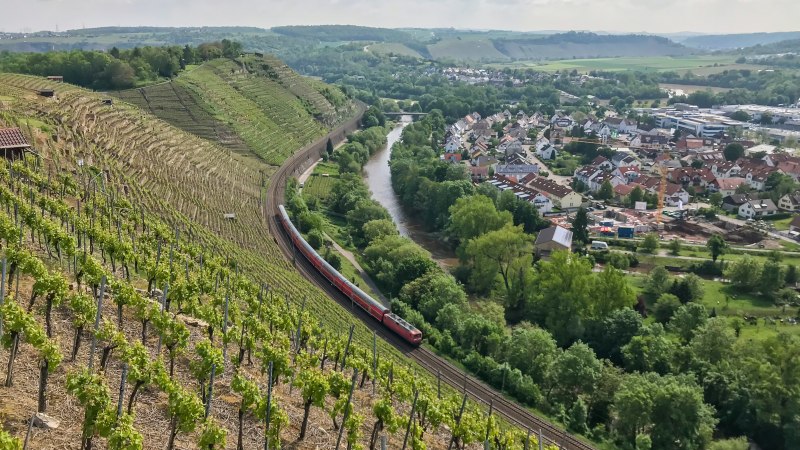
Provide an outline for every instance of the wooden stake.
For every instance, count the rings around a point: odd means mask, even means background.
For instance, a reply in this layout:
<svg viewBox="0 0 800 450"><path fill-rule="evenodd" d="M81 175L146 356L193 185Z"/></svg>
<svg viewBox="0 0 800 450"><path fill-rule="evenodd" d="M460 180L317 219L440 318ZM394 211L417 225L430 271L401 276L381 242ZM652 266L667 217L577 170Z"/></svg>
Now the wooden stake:
<svg viewBox="0 0 800 450"><path fill-rule="evenodd" d="M97 311L92 335L88 367L89 372L92 373L93 369L93 359L96 348L97 341L96 338L97 330L99 329L100 321L102 313L102 303L105 291L106 285L107 280L105 275L101 278L101 283L97 300Z"/></svg>
<svg viewBox="0 0 800 450"><path fill-rule="evenodd" d="M344 350L344 354L343 354L341 367L344 369L347 355L353 336L354 329L354 325L351 325L349 332L349 336Z"/></svg>
<svg viewBox="0 0 800 450"><path fill-rule="evenodd" d="M267 402L265 416L265 442L264 449L269 450L269 436L271 413L272 389L273 366L273 362L270 360L268 368L268 377L267 398Z"/></svg>
<svg viewBox="0 0 800 450"><path fill-rule="evenodd" d="M412 424L414 421L414 415L418 398L419 391L415 391L414 397L409 417L409 419L405 433L404 439L402 447L402 450L406 449L407 442L411 428Z"/></svg>
<svg viewBox="0 0 800 450"><path fill-rule="evenodd" d="M347 402L345 405L342 422L339 431L336 444L335 449L338 450L348 416L349 416L349 406L351 402L354 389L357 381L358 369L354 369L352 380Z"/></svg>
<svg viewBox="0 0 800 450"><path fill-rule="evenodd" d="M123 363L121 371L121 378L119 391L119 395L117 409L117 416L118 420L122 413L123 403L125 396L126 381L128 368L127 364Z"/></svg>

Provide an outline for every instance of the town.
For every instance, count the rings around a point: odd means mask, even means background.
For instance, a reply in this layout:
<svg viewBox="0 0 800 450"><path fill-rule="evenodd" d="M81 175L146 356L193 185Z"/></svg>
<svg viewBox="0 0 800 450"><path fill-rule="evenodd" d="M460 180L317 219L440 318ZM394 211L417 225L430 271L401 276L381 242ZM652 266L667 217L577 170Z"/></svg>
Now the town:
<svg viewBox="0 0 800 450"><path fill-rule="evenodd" d="M647 121L613 116L576 119L561 111L549 117L537 112L529 115L522 110L512 114L509 109L485 118L473 113L450 125L445 136L443 160L467 166L474 183L488 182L534 204L539 212L556 225L567 226L571 216L581 205L588 209L595 234L604 236L633 237L634 233L663 232L690 242L702 242L711 234L746 227L763 229L762 239L769 241L800 237L800 220L784 220L800 210L800 155L795 156L800 127L800 108L775 108L753 105L727 106L720 110L700 110L689 105L676 104L668 108L637 109L636 113ZM766 116L781 128L736 120L743 113L758 123ZM563 171L570 161L577 163L573 173Z"/></svg>

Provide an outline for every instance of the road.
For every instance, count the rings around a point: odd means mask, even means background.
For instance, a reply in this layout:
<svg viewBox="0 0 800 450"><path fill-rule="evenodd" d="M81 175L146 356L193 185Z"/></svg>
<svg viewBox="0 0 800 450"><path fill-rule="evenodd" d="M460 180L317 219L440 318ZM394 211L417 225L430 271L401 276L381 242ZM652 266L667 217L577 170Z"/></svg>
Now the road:
<svg viewBox="0 0 800 450"><path fill-rule="evenodd" d="M541 435L545 443L555 445L566 450L595 450L593 447L534 414L473 377L467 375L444 358L440 357L425 347L412 347L362 310L352 307L352 302L334 287L303 257L294 258L296 253L291 242L277 219L278 207L285 197L286 181L288 177L300 175L299 169L303 164L319 157L329 136L334 143L343 140L346 133L344 129L338 129L318 141L302 149L286 160L273 176L269 186L264 211L271 233L288 260L295 261L295 266L301 274L320 288L359 318L380 337L425 369L433 376L439 375L441 380L457 390L464 390L470 398L486 405L491 403L497 413L513 424Z"/></svg>

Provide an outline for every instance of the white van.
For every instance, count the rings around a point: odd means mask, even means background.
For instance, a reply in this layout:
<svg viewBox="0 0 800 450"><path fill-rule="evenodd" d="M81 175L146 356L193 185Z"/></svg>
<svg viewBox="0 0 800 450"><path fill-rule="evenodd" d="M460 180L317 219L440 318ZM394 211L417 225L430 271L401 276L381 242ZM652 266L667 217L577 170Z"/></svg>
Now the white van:
<svg viewBox="0 0 800 450"><path fill-rule="evenodd" d="M594 250L598 250L602 251L603 250L608 250L609 248L608 244L606 242L598 241L592 241L591 244L591 249Z"/></svg>

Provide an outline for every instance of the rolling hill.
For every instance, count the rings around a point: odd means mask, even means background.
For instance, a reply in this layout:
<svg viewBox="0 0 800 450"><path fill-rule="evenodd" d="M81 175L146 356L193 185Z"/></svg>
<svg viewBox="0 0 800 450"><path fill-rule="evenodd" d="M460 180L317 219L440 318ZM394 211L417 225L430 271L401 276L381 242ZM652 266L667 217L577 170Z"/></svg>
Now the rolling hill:
<svg viewBox="0 0 800 450"><path fill-rule="evenodd" d="M693 36L686 39L681 42L683 45L697 49L712 50L725 50L770 44L785 40L800 38L800 31L795 32L750 33L740 34L712 35Z"/></svg>
<svg viewBox="0 0 800 450"><path fill-rule="evenodd" d="M531 60L585 58L618 57L680 56L690 54L692 50L661 37L646 35L600 35L592 33L581 33L571 32L542 37L537 37L525 39L500 39L494 40L495 47L508 58L519 60Z"/></svg>

